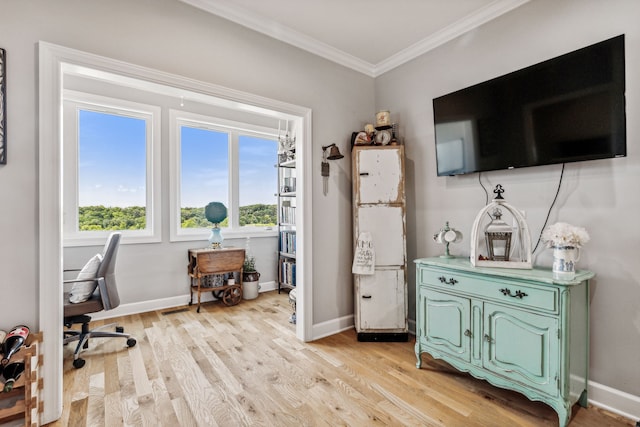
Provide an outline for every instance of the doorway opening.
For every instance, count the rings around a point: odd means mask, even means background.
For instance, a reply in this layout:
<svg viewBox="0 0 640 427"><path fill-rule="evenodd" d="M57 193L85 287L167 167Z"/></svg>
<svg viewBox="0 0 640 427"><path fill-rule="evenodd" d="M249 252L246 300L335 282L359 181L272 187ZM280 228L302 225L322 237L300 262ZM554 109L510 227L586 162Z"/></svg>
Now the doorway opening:
<svg viewBox="0 0 640 427"><path fill-rule="evenodd" d="M39 325L44 337L42 348L44 356L42 370L44 380L43 399L49 403L45 407L42 422L47 423L59 419L62 409L62 319L63 197L62 176L64 169L62 150L63 139L62 102L65 83L76 79L89 79L129 90L156 92L183 102L189 100L210 105L214 108L232 110L278 121L287 120L296 131L297 137L296 147L298 176L298 191L299 223L297 227L297 276L298 280L296 337L306 342L312 339L311 242L312 219L311 214L311 109L163 72L47 43L39 42L39 281ZM170 241L168 232L161 230L161 240Z"/></svg>

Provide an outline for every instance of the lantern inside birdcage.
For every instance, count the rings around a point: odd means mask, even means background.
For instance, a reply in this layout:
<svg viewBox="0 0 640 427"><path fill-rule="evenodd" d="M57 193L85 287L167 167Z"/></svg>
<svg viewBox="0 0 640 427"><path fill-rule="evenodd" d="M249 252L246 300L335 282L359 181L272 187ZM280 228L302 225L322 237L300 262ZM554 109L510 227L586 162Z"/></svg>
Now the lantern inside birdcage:
<svg viewBox="0 0 640 427"><path fill-rule="evenodd" d="M484 232L486 245L489 259L495 261L509 261L511 242L513 232L512 227L508 225L501 219L502 215L502 211L497 207L495 207L490 215L492 219L486 227Z"/></svg>
<svg viewBox="0 0 640 427"><path fill-rule="evenodd" d="M532 255L530 234L524 216L519 210L508 204L502 196L504 190L501 185L497 185L494 191L496 195L492 202L479 211L474 222L471 233L471 244L470 261L472 265L477 266L527 269L532 269ZM509 225L508 220L511 220L513 225Z"/></svg>

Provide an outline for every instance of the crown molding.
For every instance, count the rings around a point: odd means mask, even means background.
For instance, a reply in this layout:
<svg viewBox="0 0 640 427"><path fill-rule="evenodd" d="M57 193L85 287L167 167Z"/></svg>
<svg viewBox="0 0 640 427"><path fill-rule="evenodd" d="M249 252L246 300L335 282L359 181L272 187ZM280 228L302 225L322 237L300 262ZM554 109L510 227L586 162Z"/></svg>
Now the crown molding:
<svg viewBox="0 0 640 427"><path fill-rule="evenodd" d="M316 39L301 33L277 22L266 19L262 16L237 6L215 0L179 0L185 3L246 27L278 40L299 48L372 77L375 65L333 47Z"/></svg>
<svg viewBox="0 0 640 427"><path fill-rule="evenodd" d="M465 33L526 3L531 0L497 0L450 25L428 37L376 64L370 63L327 44L290 28L277 22L266 19L262 16L240 7L218 0L179 0L187 4L241 25L349 68L372 77L377 77Z"/></svg>
<svg viewBox="0 0 640 427"><path fill-rule="evenodd" d="M426 38L380 62L374 66L372 73L374 77L379 76L436 48L455 38L460 36L506 13L530 1L531 0L496 0L490 4L472 13Z"/></svg>

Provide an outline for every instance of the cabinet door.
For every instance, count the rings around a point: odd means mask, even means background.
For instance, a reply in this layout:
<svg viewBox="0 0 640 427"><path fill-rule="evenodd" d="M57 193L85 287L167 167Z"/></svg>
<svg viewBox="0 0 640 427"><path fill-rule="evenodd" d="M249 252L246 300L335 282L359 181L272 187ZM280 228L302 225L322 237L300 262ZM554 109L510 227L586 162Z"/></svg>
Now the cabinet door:
<svg viewBox="0 0 640 427"><path fill-rule="evenodd" d="M470 361L471 334L470 323L470 303L469 299L435 291L421 287L419 294L418 321L417 330L421 343L437 351L448 354L465 361Z"/></svg>
<svg viewBox="0 0 640 427"><path fill-rule="evenodd" d="M379 205L356 208L355 235L356 239L361 232L370 232L372 237L372 242L375 253L375 259L374 261L376 266L404 266L406 257L405 250L405 222L404 207Z"/></svg>
<svg viewBox="0 0 640 427"><path fill-rule="evenodd" d="M357 169L355 178L359 185L356 185L357 191L355 195L355 204L364 204L393 203L399 204L404 202L404 197L402 163L402 158L400 148L391 148L387 149L362 149L357 151L357 161L354 163Z"/></svg>
<svg viewBox="0 0 640 427"><path fill-rule="evenodd" d="M494 304L485 303L484 308L483 363L486 369L514 381L527 385L545 393L554 396L559 393L558 380L559 352L558 321L556 318L544 316Z"/></svg>
<svg viewBox="0 0 640 427"><path fill-rule="evenodd" d="M405 276L404 269L388 269L378 270L377 268L374 275L362 275L356 276L356 303L359 309L356 311L358 331L377 330L385 330L389 329L406 331Z"/></svg>

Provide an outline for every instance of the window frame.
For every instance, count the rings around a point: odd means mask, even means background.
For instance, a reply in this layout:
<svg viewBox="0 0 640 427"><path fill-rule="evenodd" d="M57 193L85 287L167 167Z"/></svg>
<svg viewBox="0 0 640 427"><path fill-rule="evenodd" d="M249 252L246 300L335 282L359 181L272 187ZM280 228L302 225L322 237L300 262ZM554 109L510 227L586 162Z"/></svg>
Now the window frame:
<svg viewBox="0 0 640 427"><path fill-rule="evenodd" d="M145 198L146 228L142 230L121 230L123 237L123 243L149 243L161 241L161 119L161 107L74 90L64 89L63 94L63 154L62 158L64 175L62 184L63 188L63 243L65 247L96 245L102 245L106 237L114 230L82 231L78 229L79 194L78 187L79 110L84 110L145 120L145 154L146 158L145 185Z"/></svg>
<svg viewBox="0 0 640 427"><path fill-rule="evenodd" d="M173 109L169 109L170 175L170 241L185 241L206 240L210 233L210 228L181 228L181 127L186 126L229 134L228 143L229 186L228 217L229 226L223 229L223 237L228 238L265 237L277 236L277 226L267 227L239 226L239 193L240 189L239 150L239 136L248 136L277 141L277 129L236 121ZM275 202L275 196L278 188L273 188Z"/></svg>

